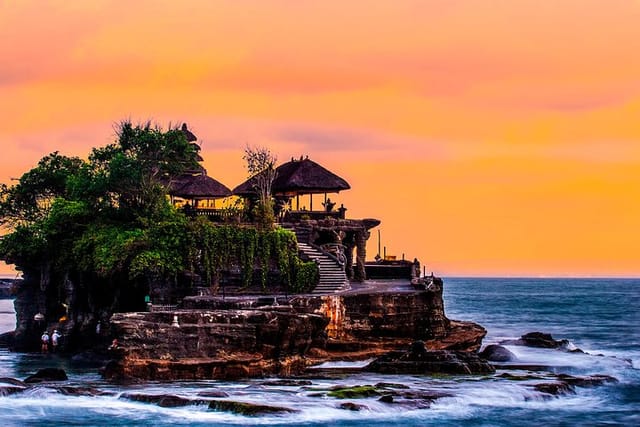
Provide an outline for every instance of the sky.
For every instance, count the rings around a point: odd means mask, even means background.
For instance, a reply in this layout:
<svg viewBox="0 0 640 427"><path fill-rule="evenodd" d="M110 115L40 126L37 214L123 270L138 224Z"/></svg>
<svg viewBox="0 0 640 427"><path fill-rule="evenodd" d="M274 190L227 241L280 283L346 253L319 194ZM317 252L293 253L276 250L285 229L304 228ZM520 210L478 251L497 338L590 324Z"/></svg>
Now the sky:
<svg viewBox="0 0 640 427"><path fill-rule="evenodd" d="M429 271L442 276L640 276L640 0L492 0L350 1L246 0L212 1L0 0L0 182L10 183L52 151L86 157L91 148L114 142L114 124L121 120L152 121L164 126L186 122L199 138L208 173L232 189L247 177L242 158L245 145L266 146L283 162L304 154L346 179L353 188L331 198L345 205L349 218L380 218L381 242L389 254L419 259ZM369 258L377 252L377 231L370 238Z"/></svg>

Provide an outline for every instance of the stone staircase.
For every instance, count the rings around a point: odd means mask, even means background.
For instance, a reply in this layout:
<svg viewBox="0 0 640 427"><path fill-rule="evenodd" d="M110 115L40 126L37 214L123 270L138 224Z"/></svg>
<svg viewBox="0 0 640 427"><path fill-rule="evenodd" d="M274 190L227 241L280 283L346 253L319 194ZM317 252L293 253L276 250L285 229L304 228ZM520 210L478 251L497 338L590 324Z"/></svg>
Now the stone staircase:
<svg viewBox="0 0 640 427"><path fill-rule="evenodd" d="M319 283L312 292L314 294L329 294L341 291L349 288L349 282L343 267L337 262L335 258L329 255L318 248L311 245L303 240L305 236L299 235L296 229L287 227L286 229L295 233L298 239L298 249L308 258L317 262L319 269Z"/></svg>

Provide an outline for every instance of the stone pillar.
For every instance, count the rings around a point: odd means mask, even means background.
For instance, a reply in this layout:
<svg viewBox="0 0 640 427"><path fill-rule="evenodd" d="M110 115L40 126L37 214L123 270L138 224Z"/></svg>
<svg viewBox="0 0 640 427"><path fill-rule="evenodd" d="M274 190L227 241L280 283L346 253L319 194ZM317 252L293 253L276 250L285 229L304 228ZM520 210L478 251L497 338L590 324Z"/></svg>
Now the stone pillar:
<svg viewBox="0 0 640 427"><path fill-rule="evenodd" d="M345 253L344 253L346 261L345 266L345 272L348 279L352 280L354 277L353 253L355 248L355 244L351 242L345 242Z"/></svg>
<svg viewBox="0 0 640 427"><path fill-rule="evenodd" d="M358 281L362 281L366 280L365 264L366 256L366 244L370 234L367 230L362 230L357 232L355 236L356 250L356 266L354 274L354 280Z"/></svg>

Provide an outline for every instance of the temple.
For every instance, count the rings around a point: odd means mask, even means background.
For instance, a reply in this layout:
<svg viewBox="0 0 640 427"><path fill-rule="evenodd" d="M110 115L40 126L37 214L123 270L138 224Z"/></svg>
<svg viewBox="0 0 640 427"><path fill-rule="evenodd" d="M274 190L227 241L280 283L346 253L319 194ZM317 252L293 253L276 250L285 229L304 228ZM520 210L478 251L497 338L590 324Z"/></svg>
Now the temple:
<svg viewBox="0 0 640 427"><path fill-rule="evenodd" d="M351 188L347 181L307 157L289 160L277 167L272 187L272 195L275 201L275 212L278 225L295 233L297 237L299 254L302 259L315 261L319 266L320 280L313 293L330 293L348 289L351 281L360 282L366 280L366 247L371 229L381 223L375 219L352 219L346 217L347 208L335 201L335 195ZM204 167L186 172L168 184L168 191L174 205L181 207L190 215L205 215L212 221L224 223L241 223L249 219L244 217L250 209L243 211L223 207L223 201L233 197L241 199L244 206L250 207L257 201L255 178L251 178L231 190L207 174ZM200 150L196 137L184 123L182 130L189 141Z"/></svg>

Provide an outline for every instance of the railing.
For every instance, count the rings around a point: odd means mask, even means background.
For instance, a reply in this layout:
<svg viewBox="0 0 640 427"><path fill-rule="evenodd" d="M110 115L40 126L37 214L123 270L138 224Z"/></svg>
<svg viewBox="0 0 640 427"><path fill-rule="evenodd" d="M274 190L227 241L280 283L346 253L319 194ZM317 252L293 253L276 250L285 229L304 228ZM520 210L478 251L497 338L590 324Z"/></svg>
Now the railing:
<svg viewBox="0 0 640 427"><path fill-rule="evenodd" d="M195 214L199 216L204 216L208 217L211 221L218 222L229 222L238 217L238 213L229 210L219 209L195 209Z"/></svg>
<svg viewBox="0 0 640 427"><path fill-rule="evenodd" d="M284 214L283 219L284 222L298 222L305 219L319 220L328 218L341 219L345 219L345 214L346 208L341 210L329 211L324 210L322 211L308 211L304 210L298 211L288 211Z"/></svg>
<svg viewBox="0 0 640 427"><path fill-rule="evenodd" d="M339 265L344 269L346 262L346 257L344 251L345 246L339 243L327 243L318 246L322 251L324 253L328 255L333 259L338 262Z"/></svg>

